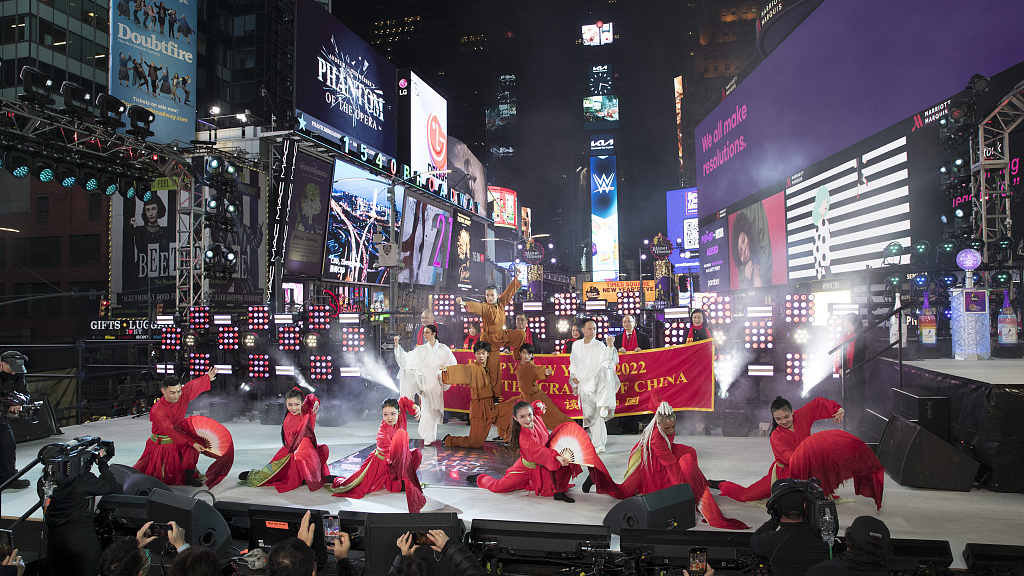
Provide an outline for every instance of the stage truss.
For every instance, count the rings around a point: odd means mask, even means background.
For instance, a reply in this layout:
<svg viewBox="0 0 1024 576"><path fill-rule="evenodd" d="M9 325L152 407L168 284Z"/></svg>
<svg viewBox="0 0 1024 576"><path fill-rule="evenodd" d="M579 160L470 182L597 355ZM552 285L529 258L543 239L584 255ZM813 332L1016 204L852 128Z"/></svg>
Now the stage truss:
<svg viewBox="0 0 1024 576"><path fill-rule="evenodd" d="M984 261L988 262L997 240L1010 235L1012 221L1010 176L1008 168L1010 133L1024 121L1024 80L1014 87L1008 95L1001 100L994 110L979 123L977 145L971 147L972 162L973 188L976 192L975 199L979 207L976 213L977 225L982 231L982 238L985 242Z"/></svg>

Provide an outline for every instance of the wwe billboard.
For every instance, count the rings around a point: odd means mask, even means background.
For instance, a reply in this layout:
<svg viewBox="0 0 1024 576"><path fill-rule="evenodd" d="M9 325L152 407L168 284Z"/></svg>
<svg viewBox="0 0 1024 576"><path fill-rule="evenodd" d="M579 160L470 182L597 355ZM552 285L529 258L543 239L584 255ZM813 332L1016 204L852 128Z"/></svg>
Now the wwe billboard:
<svg viewBox="0 0 1024 576"><path fill-rule="evenodd" d="M617 199L616 156L611 156L591 157L592 242L594 246L593 255L593 277L595 281L618 279L619 265L619 245Z"/></svg>
<svg viewBox="0 0 1024 576"><path fill-rule="evenodd" d="M299 129L316 133L347 146L349 138L394 158L396 151L396 69L390 62L329 13L316 0L299 0L297 7L297 29L301 30L296 39L296 84L295 103Z"/></svg>

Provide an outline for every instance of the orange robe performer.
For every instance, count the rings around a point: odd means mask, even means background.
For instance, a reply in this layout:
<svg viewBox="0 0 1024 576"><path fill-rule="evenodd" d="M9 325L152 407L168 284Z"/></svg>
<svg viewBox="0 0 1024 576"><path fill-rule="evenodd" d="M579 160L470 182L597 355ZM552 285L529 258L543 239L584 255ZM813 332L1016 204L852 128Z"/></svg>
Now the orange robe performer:
<svg viewBox="0 0 1024 576"><path fill-rule="evenodd" d="M134 466L136 470L154 477L168 485L201 485L204 478L196 470L199 454L206 449L191 436L183 432L180 426L185 420L189 402L210 389L211 383L218 372L214 366L206 374L181 385L175 377L166 378L161 384L162 397L155 402L150 410L151 436L147 441L142 455Z"/></svg>
<svg viewBox="0 0 1024 576"><path fill-rule="evenodd" d="M391 493L406 491L410 512L419 512L425 502L415 471L422 458L420 450L409 450L406 413L417 415L420 409L409 398L401 397L396 401L392 399L387 399L382 407L383 419L377 435L375 450L356 472L347 478L336 478L328 489L334 496L353 498L361 498L370 493L385 489Z"/></svg>
<svg viewBox="0 0 1024 576"><path fill-rule="evenodd" d="M462 447L478 448L482 446L497 417L498 409L495 403L495 394L485 367L491 355L498 356L487 342L478 342L473 348L477 359L474 363L442 367L442 383L447 384L461 384L469 386L471 395L469 414L470 422L469 436L445 436L443 443L447 447Z"/></svg>
<svg viewBox="0 0 1024 576"><path fill-rule="evenodd" d="M319 399L313 394L309 394L302 398L301 393L297 395L290 392L286 398L286 402L301 402L300 412L296 414L292 412L290 407L282 425L282 438L284 445L263 469L250 471L241 483L250 486L272 486L282 493L298 488L304 481L310 491L316 491L323 487L325 478L329 473L328 469L329 449L327 445L317 444L315 433L316 416L319 408Z"/></svg>
<svg viewBox="0 0 1024 576"><path fill-rule="evenodd" d="M513 279L512 283L498 296L495 288L488 288L485 292L486 303L463 301L460 297L456 300L469 312L481 316L481 328L480 341L491 344L491 350L486 365L494 397L500 399L502 392L500 362L500 351L502 347L509 347L516 362L520 359L520 348L525 341L526 335L522 330L509 330L504 328L506 319L505 308L515 293L522 286L517 279Z"/></svg>

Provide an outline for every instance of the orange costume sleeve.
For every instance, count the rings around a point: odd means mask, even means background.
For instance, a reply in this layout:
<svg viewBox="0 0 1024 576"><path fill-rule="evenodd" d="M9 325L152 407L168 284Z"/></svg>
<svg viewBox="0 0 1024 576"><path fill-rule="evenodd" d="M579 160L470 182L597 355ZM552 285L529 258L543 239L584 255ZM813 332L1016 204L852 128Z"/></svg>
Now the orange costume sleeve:
<svg viewBox="0 0 1024 576"><path fill-rule="evenodd" d="M517 369L516 374L520 390L523 395L530 395L535 394L541 390L537 383L537 381L547 378L546 370L548 367L538 365L532 363L522 364Z"/></svg>

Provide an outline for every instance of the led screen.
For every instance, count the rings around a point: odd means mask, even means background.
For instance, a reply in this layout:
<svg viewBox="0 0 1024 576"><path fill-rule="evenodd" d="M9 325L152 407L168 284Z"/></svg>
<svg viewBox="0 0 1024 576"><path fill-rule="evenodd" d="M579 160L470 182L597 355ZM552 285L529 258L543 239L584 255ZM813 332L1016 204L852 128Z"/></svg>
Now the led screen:
<svg viewBox="0 0 1024 576"><path fill-rule="evenodd" d="M423 285L440 285L443 279L443 273L449 267L453 221L452 215L447 211L408 195L406 198L402 222L401 255L405 268L398 274L398 281Z"/></svg>
<svg viewBox="0 0 1024 576"><path fill-rule="evenodd" d="M438 93L414 73L410 71L409 76L410 138L408 155L410 168L415 172L430 173L435 180L443 182L449 180L444 172L448 167L448 125L447 100Z"/></svg>
<svg viewBox="0 0 1024 576"><path fill-rule="evenodd" d="M728 219L720 218L700 228L700 271L701 285L704 291L711 292L729 291L729 246Z"/></svg>
<svg viewBox="0 0 1024 576"><path fill-rule="evenodd" d="M601 157L591 157L591 199L592 217L593 268L594 281L617 280L619 267L619 237L617 203L616 156L603 156Z"/></svg>
<svg viewBox="0 0 1024 576"><path fill-rule="evenodd" d="M377 249L372 240L373 234L380 233L386 242L390 241L389 228L389 204L386 183L363 170L336 159L328 218L323 271L324 277L334 280L380 284L387 283L387 268L377 268ZM396 188L396 208L403 207L404 193L403 188ZM395 214L396 226L401 226L401 211Z"/></svg>
<svg viewBox="0 0 1024 576"><path fill-rule="evenodd" d="M752 204L733 213L728 216L730 267L730 284L733 289L753 288L786 283L787 277L785 206L782 192Z"/></svg>
<svg viewBox="0 0 1024 576"><path fill-rule="evenodd" d="M285 256L285 271L290 274L309 276L320 276L324 254L324 240L326 219L329 208L332 187L333 165L300 152L297 156L291 175L292 181L291 185L292 191L289 215L289 226Z"/></svg>
<svg viewBox="0 0 1024 576"><path fill-rule="evenodd" d="M691 268L696 268L699 263L699 232L697 215L697 188L688 188L686 189L674 190L666 192L667 236L674 245L677 239L683 239L682 246L676 246L669 259L673 263L676 273L687 272ZM691 253L689 257L685 257L687 252Z"/></svg>
<svg viewBox="0 0 1024 576"><path fill-rule="evenodd" d="M518 221L516 216L518 211L517 196L515 191L507 188L492 186L488 186L488 192L492 199L492 219L495 227L497 226L516 229Z"/></svg>
<svg viewBox="0 0 1024 576"><path fill-rule="evenodd" d="M611 22L606 22L598 21L593 24L587 24L582 26L582 41L584 46L597 46L613 43L613 27Z"/></svg>
<svg viewBox="0 0 1024 576"><path fill-rule="evenodd" d="M448 139L448 167L450 171L447 177L450 187L453 191L465 194L478 202L480 209L479 216L487 216L488 197L487 190L487 170L473 152L462 142L451 135Z"/></svg>
<svg viewBox="0 0 1024 576"><path fill-rule="evenodd" d="M617 127L619 119L619 114L618 97L610 95L602 96L589 96L584 99L584 127L589 130L608 129Z"/></svg>
<svg viewBox="0 0 1024 576"><path fill-rule="evenodd" d="M456 210L454 214L450 265L454 272L455 280L455 289L460 292L481 292L483 288L485 270L483 249L485 229L484 225L474 220L468 213Z"/></svg>

